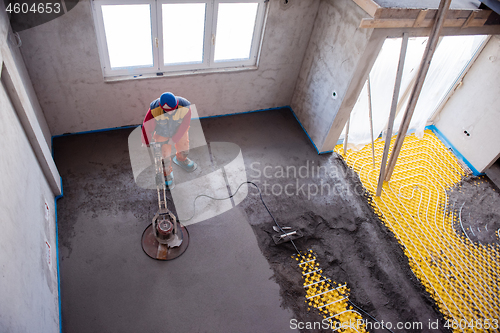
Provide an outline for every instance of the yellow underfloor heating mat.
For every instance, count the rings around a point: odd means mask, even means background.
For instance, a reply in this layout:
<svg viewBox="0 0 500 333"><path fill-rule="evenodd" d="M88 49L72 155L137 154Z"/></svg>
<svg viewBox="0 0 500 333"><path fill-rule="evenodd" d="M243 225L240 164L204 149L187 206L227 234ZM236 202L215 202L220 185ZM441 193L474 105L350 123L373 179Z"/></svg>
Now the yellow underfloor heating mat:
<svg viewBox="0 0 500 333"><path fill-rule="evenodd" d="M297 263L301 270L304 281L303 285L306 291L306 298L305 302L308 303L308 310L317 309L324 318L319 328L328 328L335 332L358 332L362 333L367 332L361 314L352 307L349 303L349 290L346 284L335 283L330 279L323 276L322 270L314 252L311 250L301 255L298 254L291 257L296 259Z"/></svg>
<svg viewBox="0 0 500 333"><path fill-rule="evenodd" d="M445 317L446 326L456 332L500 332L500 286L500 249L498 244L485 244L472 241L460 231L461 219L461 206L449 204L448 199L449 191L468 174L455 157L431 131L426 130L423 138L419 139L413 134L406 137L394 171L390 181L384 183L381 197L375 196L384 143L380 138L375 141L375 158L377 169L373 168L371 144L358 151L348 150L344 157L342 145L336 146L335 151L343 157L348 166L356 171L363 185L371 195L369 200L375 212L396 237L403 248L413 272L428 291ZM394 135L391 144L391 149L395 139Z"/></svg>

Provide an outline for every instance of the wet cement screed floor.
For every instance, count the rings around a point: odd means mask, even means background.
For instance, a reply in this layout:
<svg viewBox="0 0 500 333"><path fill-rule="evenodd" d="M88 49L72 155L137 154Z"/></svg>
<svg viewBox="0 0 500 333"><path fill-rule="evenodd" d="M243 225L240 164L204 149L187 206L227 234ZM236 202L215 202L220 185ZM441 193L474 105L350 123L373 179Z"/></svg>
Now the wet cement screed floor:
<svg viewBox="0 0 500 333"><path fill-rule="evenodd" d="M63 180L64 197L58 200L58 220L63 332L283 332L296 331L289 321L319 323L323 318L314 310L308 311L303 285L302 272L291 257L296 252L290 243L276 246L272 241L273 221L260 201L256 189L249 187L246 199L231 210L199 223L188 226L191 241L187 250L180 258L166 262L150 259L141 249L141 235L158 209L156 190L141 189L135 184L130 163L127 140L132 128L60 137L53 139L55 159ZM354 172L350 171L336 154L318 155L289 109L278 110L200 120L207 142L233 142L241 148L248 180L257 183L270 210L280 224L302 230L305 236L295 242L299 250L313 249L327 277L349 286L351 301L380 321L398 323L439 321L440 331L445 331L441 314L409 268L407 260L397 242L372 211L362 186ZM332 331L320 329L305 329L304 331Z"/></svg>

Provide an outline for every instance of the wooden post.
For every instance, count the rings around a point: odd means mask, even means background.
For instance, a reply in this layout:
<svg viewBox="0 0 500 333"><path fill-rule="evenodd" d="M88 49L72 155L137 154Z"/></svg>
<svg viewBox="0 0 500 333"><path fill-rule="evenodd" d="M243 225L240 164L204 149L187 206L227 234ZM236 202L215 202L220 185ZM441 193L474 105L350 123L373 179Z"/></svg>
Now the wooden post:
<svg viewBox="0 0 500 333"><path fill-rule="evenodd" d="M396 110L395 117L396 118L399 114L407 99L407 98L410 94L415 84L416 78L416 73L412 78L410 82L405 90L402 94L400 92L400 95ZM437 48L440 44L442 42L442 38L440 37ZM386 125L385 132L387 128L387 126Z"/></svg>
<svg viewBox="0 0 500 333"><path fill-rule="evenodd" d="M346 155L347 149L348 136L349 132L350 120L351 116L349 113L349 119L348 119L345 133L344 144L344 156Z"/></svg>
<svg viewBox="0 0 500 333"><path fill-rule="evenodd" d="M394 121L397 107L401 84L405 60L407 51L408 41L408 33L403 33L401 48L398 66L395 83L393 96L389 118L388 122L385 142L378 182L376 193L376 196L380 196L382 188L386 166L386 164L389 152L392 135Z"/></svg>
<svg viewBox="0 0 500 333"><path fill-rule="evenodd" d="M374 146L373 129L373 125L372 108L371 93L371 89L370 76L368 75L367 85L368 89L368 101L369 113L370 127L371 139L372 151L373 169L375 169L375 157Z"/></svg>
<svg viewBox="0 0 500 333"><path fill-rule="evenodd" d="M409 98L408 105L401 124L398 133L386 170L384 176L384 180L389 181L394 170L402 145L410 124L412 116L414 111L427 74L434 53L439 40L439 36L441 32L451 1L452 0L441 0L438 11L436 15L436 20L431 31L427 46L420 66L415 85Z"/></svg>

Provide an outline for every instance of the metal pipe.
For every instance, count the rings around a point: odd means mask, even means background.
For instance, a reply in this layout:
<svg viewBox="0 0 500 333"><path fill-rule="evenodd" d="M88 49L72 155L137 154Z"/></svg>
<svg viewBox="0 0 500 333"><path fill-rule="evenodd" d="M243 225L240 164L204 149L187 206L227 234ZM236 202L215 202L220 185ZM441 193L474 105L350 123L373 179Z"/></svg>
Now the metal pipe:
<svg viewBox="0 0 500 333"><path fill-rule="evenodd" d="M368 93L368 101L369 111L370 129L371 137L372 153L373 167L375 170L375 151L374 146L373 127L372 107L371 94L371 89L370 76L368 75L367 83Z"/></svg>
<svg viewBox="0 0 500 333"><path fill-rule="evenodd" d="M162 209L161 202L161 198L160 189L161 188L157 187L158 201L160 211Z"/></svg>

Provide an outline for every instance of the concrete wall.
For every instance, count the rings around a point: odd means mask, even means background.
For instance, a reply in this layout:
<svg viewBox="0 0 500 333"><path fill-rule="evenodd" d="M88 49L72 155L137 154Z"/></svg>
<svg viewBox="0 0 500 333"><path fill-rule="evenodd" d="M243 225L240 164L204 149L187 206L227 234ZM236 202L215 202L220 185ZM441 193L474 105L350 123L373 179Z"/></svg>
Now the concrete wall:
<svg viewBox="0 0 500 333"><path fill-rule="evenodd" d="M318 149L322 152L324 143L340 108L347 94L350 83L367 48L373 29L359 29L358 27L362 18L368 17L367 13L351 0L322 0L319 7L318 14L297 82L291 106ZM334 90L337 95L336 99L331 97ZM375 57L379 50L374 50Z"/></svg>
<svg viewBox="0 0 500 333"><path fill-rule="evenodd" d="M485 170L500 156L500 132L498 128L500 124L500 36L494 36L490 40L464 78L463 85L456 90L440 113L435 119L435 125L458 151L481 173ZM468 137L464 130L471 135Z"/></svg>
<svg viewBox="0 0 500 333"><path fill-rule="evenodd" d="M45 152L49 150L45 137L39 133L47 133L47 129L43 130L44 122L42 113L35 114L36 98L30 88L29 78L23 76L23 65L15 48L11 48L7 41L8 21L2 1L0 5L0 130L2 141L0 164L0 210L2 228L0 235L0 332L59 332L59 313L56 256L56 243L54 194L35 153L32 142L26 133L20 116L25 110L17 110L14 104L27 106L33 104L29 109L30 115L25 117L36 130L39 145L44 145ZM21 96L21 100L12 101L10 89L14 86L24 88L15 96ZM46 243L50 245L51 249L49 258ZM6 87L6 81L16 84ZM46 215L45 204L49 204Z"/></svg>
<svg viewBox="0 0 500 333"><path fill-rule="evenodd" d="M25 64L22 57L19 47L12 46L11 51L12 57L15 63L15 66L19 72L19 76L25 89L25 91L29 99L29 102L32 106L36 120L43 134L45 141L49 148L51 148L51 133L44 114L41 107L37 96L35 92L30 78ZM4 20L5 24L9 24L7 20Z"/></svg>
<svg viewBox="0 0 500 333"><path fill-rule="evenodd" d="M75 132L135 124L141 123L150 102L167 90L187 98L197 105L200 116L218 115L290 105L295 84L310 35L320 0L290 0L286 7L278 0L271 0L258 70L230 73L200 74L188 76L141 79L109 83L104 82L100 65L93 19L89 0L82 0L69 12L61 17L37 27L21 32L23 45L21 49L37 94L53 135L69 132Z"/></svg>

